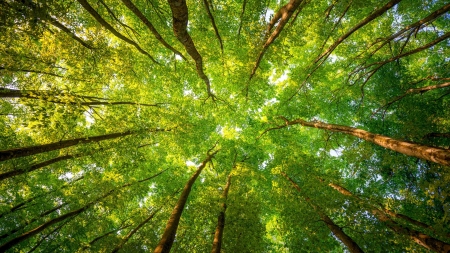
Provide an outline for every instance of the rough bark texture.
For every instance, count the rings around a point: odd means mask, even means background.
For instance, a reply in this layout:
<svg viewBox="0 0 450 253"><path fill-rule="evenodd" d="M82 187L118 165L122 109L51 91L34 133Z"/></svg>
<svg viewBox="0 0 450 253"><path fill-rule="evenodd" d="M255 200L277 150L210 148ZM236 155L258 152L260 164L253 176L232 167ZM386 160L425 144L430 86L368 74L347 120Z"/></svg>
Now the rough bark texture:
<svg viewBox="0 0 450 253"><path fill-rule="evenodd" d="M267 39L263 46L262 50L259 54L251 73L249 80L251 80L255 74L265 53L269 47L275 40L280 34L284 27L287 23L295 11L300 5L304 0L290 0L290 2L285 5L276 13L274 15L267 28L267 33L270 33L275 24L279 21L279 23L276 28L272 33Z"/></svg>
<svg viewBox="0 0 450 253"><path fill-rule="evenodd" d="M221 251L222 242L223 234L225 223L225 214L227 207L226 202L230 186L231 186L231 173L227 178L227 182L224 190L222 196L222 198L224 202L222 204L220 213L218 217L218 221L215 232L212 249L211 253L220 253Z"/></svg>
<svg viewBox="0 0 450 253"><path fill-rule="evenodd" d="M110 24L99 15L96 11L87 1L88 0L77 0L85 10L91 14L100 24L120 39L133 46L141 53L149 57L154 63L159 64L151 55L140 47L137 43L126 37L113 28Z"/></svg>
<svg viewBox="0 0 450 253"><path fill-rule="evenodd" d="M308 204L313 208L330 230L348 249L351 253L360 253L364 252L362 250L357 243L342 230L342 228L335 224L318 206L312 203L309 197L303 196L303 197ZM291 183L297 191L301 192L301 189L286 173L282 172L281 173L287 180L291 182Z"/></svg>
<svg viewBox="0 0 450 253"><path fill-rule="evenodd" d="M173 24L173 30L176 37L183 45L188 53L196 63L196 69L199 76L205 83L207 87L208 96L215 97L211 90L210 80L205 74L203 70L203 61L201 56L197 50L192 39L187 31L188 15L188 9L185 0L168 0L172 12Z"/></svg>
<svg viewBox="0 0 450 253"><path fill-rule="evenodd" d="M384 223L390 229L399 234L409 237L413 241L422 246L430 250L441 253L446 253L450 252L450 245L438 239L432 237L419 231L412 229L407 228L399 224L390 218L386 213L379 209L369 204L364 202L360 197L354 196L351 192L344 188L335 184L332 184L335 186L331 186L339 192L347 196L351 196L359 202L368 208L371 213L380 221Z"/></svg>
<svg viewBox="0 0 450 253"><path fill-rule="evenodd" d="M114 253L118 252L129 239L142 227L153 218L156 214L161 208L155 210L150 216L143 221L136 227L129 232L121 241L112 251L112 253Z"/></svg>
<svg viewBox="0 0 450 253"><path fill-rule="evenodd" d="M303 126L311 127L330 131L343 133L357 137L394 151L407 155L423 159L444 165L450 166L450 150L441 148L417 144L405 141L398 140L385 136L373 133L360 129L341 125L329 124L317 121L312 122L308 122L301 119L290 121L284 118L287 125L294 125L299 124Z"/></svg>
<svg viewBox="0 0 450 253"><path fill-rule="evenodd" d="M166 253L170 252L177 230L180 219L192 187L194 183L202 171L203 169L218 151L208 154L206 158L200 165L195 172L191 177L186 184L178 201L174 208L168 221L164 232L158 244L153 252L156 253Z"/></svg>
<svg viewBox="0 0 450 253"><path fill-rule="evenodd" d="M122 0L125 6L133 12L149 29L158 41L165 47L181 57L185 60L187 60L183 54L174 48L165 41L156 29L152 24L144 15L131 1L132 0Z"/></svg>

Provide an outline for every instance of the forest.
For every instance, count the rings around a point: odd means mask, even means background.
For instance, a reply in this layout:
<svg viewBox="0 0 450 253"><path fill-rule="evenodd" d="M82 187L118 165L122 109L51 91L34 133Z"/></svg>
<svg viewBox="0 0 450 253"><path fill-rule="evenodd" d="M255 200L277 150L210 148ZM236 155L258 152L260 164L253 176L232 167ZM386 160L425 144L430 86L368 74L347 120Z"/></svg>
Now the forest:
<svg viewBox="0 0 450 253"><path fill-rule="evenodd" d="M155 253L338 252L450 252L450 3L445 0L75 0L0 0L0 252L151 252Z"/></svg>

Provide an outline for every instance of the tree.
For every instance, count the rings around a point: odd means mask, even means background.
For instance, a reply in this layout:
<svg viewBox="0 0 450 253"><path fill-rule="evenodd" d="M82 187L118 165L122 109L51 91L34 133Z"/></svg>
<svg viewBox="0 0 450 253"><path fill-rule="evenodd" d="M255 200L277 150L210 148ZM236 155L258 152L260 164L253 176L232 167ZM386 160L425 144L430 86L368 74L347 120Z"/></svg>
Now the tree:
<svg viewBox="0 0 450 253"><path fill-rule="evenodd" d="M385 0L381 1L345 0L222 1L156 0L6 0L0 2L0 245L2 252L150 252L407 252L448 251L450 228L449 195L450 102L449 68L450 4L446 1Z"/></svg>

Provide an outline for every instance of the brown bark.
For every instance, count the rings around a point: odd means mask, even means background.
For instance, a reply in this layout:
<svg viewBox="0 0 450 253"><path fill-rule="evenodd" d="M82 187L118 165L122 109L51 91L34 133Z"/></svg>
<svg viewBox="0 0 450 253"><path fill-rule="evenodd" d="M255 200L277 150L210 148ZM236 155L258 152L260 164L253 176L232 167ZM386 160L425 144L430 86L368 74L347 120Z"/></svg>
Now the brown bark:
<svg viewBox="0 0 450 253"><path fill-rule="evenodd" d="M195 173L191 177L186 184L178 201L174 208L168 221L164 232L160 240L153 253L166 253L170 252L177 230L180 219L192 187L194 183L208 162L210 162L213 157L218 151L211 153L208 152L206 159L199 165Z"/></svg>
<svg viewBox="0 0 450 253"><path fill-rule="evenodd" d="M129 239L143 226L152 219L161 208L160 208L156 210L150 215L150 216L143 221L136 227L129 232L121 241L112 251L112 253L114 253L118 252Z"/></svg>
<svg viewBox="0 0 450 253"><path fill-rule="evenodd" d="M29 250L28 253L31 253L35 251L42 243L43 242L50 236L54 233L61 229L61 228L67 224L70 220L67 220L67 221L58 226L49 233L41 238L34 247Z"/></svg>
<svg viewBox="0 0 450 253"><path fill-rule="evenodd" d="M267 39L263 46L262 50L259 54L251 73L249 80L251 80L255 74L265 53L269 47L275 40L280 34L284 27L287 23L295 11L300 5L304 0L290 0L287 4L280 8L274 15L272 19L268 25L267 32L268 34L279 20L279 23L276 28L272 33Z"/></svg>
<svg viewBox="0 0 450 253"><path fill-rule="evenodd" d="M89 4L87 0L77 0L85 10L91 14L99 23L113 34L120 39L133 46L141 53L149 57L154 63L159 64L151 55L140 47L137 43L126 37L113 28L108 22L101 17L93 7Z"/></svg>
<svg viewBox="0 0 450 253"><path fill-rule="evenodd" d="M348 249L351 253L362 253L363 251L362 250L357 243L342 230L342 228L337 225L316 205L312 203L309 197L305 196L303 196L304 200L313 208L330 230ZM298 192L301 192L301 189L286 173L282 172L281 173L287 180L291 182L291 183Z"/></svg>
<svg viewBox="0 0 450 253"><path fill-rule="evenodd" d="M174 48L165 41L156 29L152 24L144 15L131 1L132 0L122 0L123 4L135 14L149 29L158 41L165 47L181 57L185 60L187 60L183 54Z"/></svg>
<svg viewBox="0 0 450 253"><path fill-rule="evenodd" d="M329 124L317 121L312 122L308 122L301 119L297 119L289 122L286 118L282 117L285 121L286 125L273 128L266 130L263 134L269 130L282 128L286 126L298 124L304 126L327 130L329 131L342 133L354 136L367 141L371 142L380 146L406 155L411 156L441 164L446 166L450 166L450 150L437 147L428 146L395 139L385 136L373 133L360 129L341 125Z"/></svg>
<svg viewBox="0 0 450 253"><path fill-rule="evenodd" d="M441 253L446 253L450 252L450 245L438 239L432 237L419 231L402 226L390 218L386 213L379 209L369 204L364 202L360 197L354 196L351 192L344 188L335 184L332 184L335 186L331 186L339 192L347 196L350 196L354 198L359 202L367 207L372 214L380 221L384 223L390 229L397 233L408 237L413 241L422 246L430 250Z"/></svg>
<svg viewBox="0 0 450 253"><path fill-rule="evenodd" d="M222 198L224 202L222 204L220 213L218 217L218 222L216 228L214 237L213 241L213 245L211 253L220 253L222 244L223 234L225 223L225 213L227 208L227 204L226 203L229 190L229 189L231 185L231 173L230 173L227 178L227 182L223 192L222 194Z"/></svg>
<svg viewBox="0 0 450 253"><path fill-rule="evenodd" d="M203 70L203 61L201 56L197 50L192 39L187 31L188 15L188 9L185 0L168 0L172 12L173 24L173 30L176 37L183 45L188 53L196 63L196 69L199 76L205 83L207 88L207 92L209 97L215 98L215 96L212 92L209 78L205 74Z"/></svg>
<svg viewBox="0 0 450 253"><path fill-rule="evenodd" d="M220 46L222 54L223 54L223 42L218 30L217 26L216 25L214 17L211 12L208 0L203 0L203 2L209 18L211 21L217 40L218 39Z"/></svg>

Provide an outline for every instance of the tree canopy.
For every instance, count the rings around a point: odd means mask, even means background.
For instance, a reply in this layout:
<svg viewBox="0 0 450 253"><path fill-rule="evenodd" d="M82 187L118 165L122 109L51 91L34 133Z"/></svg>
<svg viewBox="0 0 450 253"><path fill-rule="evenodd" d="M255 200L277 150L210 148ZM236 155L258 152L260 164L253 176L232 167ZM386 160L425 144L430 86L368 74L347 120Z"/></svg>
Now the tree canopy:
<svg viewBox="0 0 450 253"><path fill-rule="evenodd" d="M3 0L0 6L0 252L366 252L450 252L450 4L444 0L329 0L321 1L299 0L225 0L219 1L163 0Z"/></svg>

